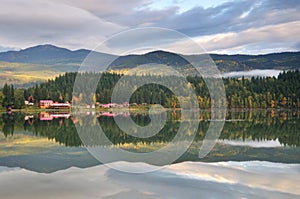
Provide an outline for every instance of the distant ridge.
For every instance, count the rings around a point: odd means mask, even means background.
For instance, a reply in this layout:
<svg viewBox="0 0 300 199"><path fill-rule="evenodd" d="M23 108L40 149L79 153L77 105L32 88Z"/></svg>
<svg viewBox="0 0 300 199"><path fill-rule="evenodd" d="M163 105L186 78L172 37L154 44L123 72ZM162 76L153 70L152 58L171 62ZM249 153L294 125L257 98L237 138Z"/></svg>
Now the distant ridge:
<svg viewBox="0 0 300 199"><path fill-rule="evenodd" d="M62 63L60 64L75 63L81 63L91 51L89 50L83 49L72 51L68 49L59 47L53 45L47 44L43 45L40 45L24 49L25 50L16 51L12 51L4 52L0 53L0 61L5 62L31 63L36 64L57 64ZM112 56L104 53L99 53L99 55L104 56Z"/></svg>
<svg viewBox="0 0 300 199"><path fill-rule="evenodd" d="M0 62L8 62L40 64L49 66L54 65L55 70L59 70L65 72L76 71L82 62L91 51L90 50L82 49L73 51L68 49L55 46L50 44L40 45L28 48L18 51L9 51L0 53ZM262 55L232 55L210 54L211 57L222 72L239 71L243 70L260 69L278 69L282 70L291 69L300 69L300 52L283 52L281 53L274 53ZM187 65L187 61L177 54L163 51L155 51L140 55L130 55L122 56L112 62L110 66L111 69L121 69L132 68L138 65L150 63L154 63L170 65L179 67ZM116 58L112 55L98 52L94 52L102 58ZM188 56L196 58L202 55L190 55Z"/></svg>
<svg viewBox="0 0 300 199"><path fill-rule="evenodd" d="M294 69L300 69L300 52L283 52L281 53L274 53L262 55L228 55L210 54L210 56L214 61L218 67L222 72L226 72L247 70L260 69L277 69L281 70ZM190 58L193 60L201 60L200 57L204 55L183 55L183 57L179 55L174 53L162 51L155 51L140 55L129 55L120 57L112 63L110 67L113 69L117 69L132 68L138 65L151 63L164 64L178 67L182 67L190 64L182 57Z"/></svg>

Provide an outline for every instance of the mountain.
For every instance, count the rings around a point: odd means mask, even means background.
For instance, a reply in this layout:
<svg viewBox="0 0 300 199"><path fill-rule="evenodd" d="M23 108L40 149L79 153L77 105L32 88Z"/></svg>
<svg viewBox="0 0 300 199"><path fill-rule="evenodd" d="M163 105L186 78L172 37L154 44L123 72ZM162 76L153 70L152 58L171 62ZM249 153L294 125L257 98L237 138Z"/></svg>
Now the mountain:
<svg viewBox="0 0 300 199"><path fill-rule="evenodd" d="M284 52L282 53L275 53L263 55L228 55L210 54L210 56L214 61L218 67L222 72L226 72L247 70L258 69L278 69L282 70L293 69L300 69L300 52ZM169 65L177 67L181 67L185 66L189 64L184 58L188 58L190 60L201 60L201 55L180 55L173 53L161 51L156 51L148 53L141 55L129 55L120 57L111 64L110 69L117 69L132 68L142 64L148 64L153 63Z"/></svg>
<svg viewBox="0 0 300 199"><path fill-rule="evenodd" d="M0 52L0 62L27 63L52 66L55 68L60 68L61 72L76 71L84 59L88 56L91 51L89 50L83 49L72 51L68 49L47 44L45 45L40 45L17 51ZM276 53L261 55L228 55L210 54L211 58L213 59L220 70L224 72L236 71L254 69L300 69L300 52L284 52L282 53ZM132 68L142 64L153 63L170 65L179 67L188 65L188 62L181 57L187 57L193 59L197 59L200 55L185 55L181 56L174 53L162 51L155 51L140 55L128 55L119 57L110 64L110 69L117 69ZM97 57L98 55L101 59L106 58L112 59L117 58L113 55L96 52L94 52ZM62 69L65 67L70 69Z"/></svg>
<svg viewBox="0 0 300 199"><path fill-rule="evenodd" d="M82 49L73 51L68 49L47 44L45 45L40 45L32 47L23 50L17 51L0 52L0 89L4 83L9 83L13 84L17 86L25 86L32 85L32 82L38 82L45 81L65 72L71 72L78 71L82 63L86 57L90 54L91 50ZM103 60L110 60L116 56L103 53L93 52L93 55L95 55ZM90 62L89 65L96 65Z"/></svg>
<svg viewBox="0 0 300 199"><path fill-rule="evenodd" d="M0 52L0 87L6 82L21 85L32 82L43 81L63 73L77 71L85 59L91 52L90 50L82 49L73 51L68 49L48 44L44 45L40 45L17 51ZM220 71L224 72L239 71L257 69L278 69L282 70L291 69L300 69L300 52L285 52L281 53L276 53L261 55L228 55L210 54L211 58L214 60ZM119 71L125 71L138 65L149 64L153 63L174 66L181 70L188 70L189 63L182 57L186 57L195 61L204 55L181 55L174 53L163 51L155 51L140 55L129 55L117 57L113 55L97 52L93 52L93 56L100 59L102 63L110 63L111 60L115 60L109 65L109 69ZM87 70L98 70L103 65L99 64L98 60L93 60L85 63ZM99 70L104 70L106 68L103 68ZM159 65L157 69L159 71Z"/></svg>
<svg viewBox="0 0 300 199"><path fill-rule="evenodd" d="M300 69L300 52L283 52L281 53L274 53L262 55L226 55L210 54L211 57L215 62L219 69L224 72L239 71L245 70L262 69L277 69L281 70L296 69Z"/></svg>
<svg viewBox="0 0 300 199"><path fill-rule="evenodd" d="M149 64L153 63L158 64L162 64L179 67L180 66L184 66L190 64L184 58L177 54L169 52L163 51L153 51L155 52L151 52L141 55L132 55L122 56L115 60L110 64L110 68L113 69L133 68L139 65L145 64Z"/></svg>
<svg viewBox="0 0 300 199"><path fill-rule="evenodd" d="M40 45L28 48L23 50L17 51L12 51L4 52L0 53L0 61L5 62L31 63L36 64L45 64L49 65L60 64L72 64L70 63L80 64L86 57L91 51L90 50L82 49L74 51L68 50L70 49L63 48L48 44L44 45ZM96 53L100 56L107 56L109 57L113 55L111 55L103 53Z"/></svg>

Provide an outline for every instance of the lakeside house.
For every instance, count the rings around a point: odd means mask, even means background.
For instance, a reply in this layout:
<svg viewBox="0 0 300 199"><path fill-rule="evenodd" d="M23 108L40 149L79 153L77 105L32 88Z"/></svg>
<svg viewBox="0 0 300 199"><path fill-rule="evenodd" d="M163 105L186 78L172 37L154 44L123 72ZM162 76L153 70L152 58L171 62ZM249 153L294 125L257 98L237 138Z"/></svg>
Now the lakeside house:
<svg viewBox="0 0 300 199"><path fill-rule="evenodd" d="M54 102L51 100L40 100L39 103L39 108L45 109L50 108L50 107Z"/></svg>
<svg viewBox="0 0 300 199"><path fill-rule="evenodd" d="M115 103L110 103L106 104L101 104L100 107L103 108L112 108L119 107L119 105Z"/></svg>
<svg viewBox="0 0 300 199"><path fill-rule="evenodd" d="M129 103L127 102L125 102L121 104L114 103L102 104L98 105L102 108L108 109L109 108L116 108L129 107Z"/></svg>
<svg viewBox="0 0 300 199"><path fill-rule="evenodd" d="M26 101L25 99L24 104L30 106L34 106L34 103L27 100Z"/></svg>
<svg viewBox="0 0 300 199"><path fill-rule="evenodd" d="M40 100L39 103L39 108L46 109L61 109L70 108L71 106L69 102L63 103L54 102L53 100Z"/></svg>

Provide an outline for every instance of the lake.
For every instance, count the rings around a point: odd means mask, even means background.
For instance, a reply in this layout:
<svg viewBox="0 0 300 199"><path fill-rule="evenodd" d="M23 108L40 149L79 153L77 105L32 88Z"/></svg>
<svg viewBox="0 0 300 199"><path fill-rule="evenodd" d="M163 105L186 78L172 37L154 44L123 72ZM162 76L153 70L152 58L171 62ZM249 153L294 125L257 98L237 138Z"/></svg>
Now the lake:
<svg viewBox="0 0 300 199"><path fill-rule="evenodd" d="M77 114L65 113L51 113L43 112L36 114L14 113L10 115L3 113L0 118L0 166L11 167L18 167L41 173L49 173L73 167L86 168L102 164L88 151L92 145L100 145L105 148L119 148L134 153L147 153L155 151L165 146L172 141L176 134L182 121L180 111L171 111L167 112L165 124L158 133L150 137L143 138L125 133L119 128L115 121L116 117L122 120L130 118L141 126L146 126L152 121L147 113L138 111L133 113L89 112ZM247 161L265 161L277 163L300 163L300 112L291 110L255 110L251 111L228 111L224 127L217 142L207 156L199 159L199 151L209 125L211 116L209 111L200 111L199 124L195 137L187 134L191 132L186 131L188 139L194 139L186 152L172 162L175 164L188 161L199 162L221 162L234 161L238 162ZM99 123L109 143L86 142L77 132L76 128L87 126L98 126Z"/></svg>

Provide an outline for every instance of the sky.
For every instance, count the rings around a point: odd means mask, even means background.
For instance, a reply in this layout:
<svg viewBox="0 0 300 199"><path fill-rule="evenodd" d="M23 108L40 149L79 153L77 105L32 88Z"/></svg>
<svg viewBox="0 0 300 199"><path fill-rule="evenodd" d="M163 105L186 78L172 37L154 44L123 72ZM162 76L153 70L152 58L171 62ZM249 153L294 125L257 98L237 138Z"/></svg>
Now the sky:
<svg viewBox="0 0 300 199"><path fill-rule="evenodd" d="M209 53L242 54L261 54L286 51L300 51L300 0L294 0L167 0L84 0L33 0L29 1L23 0L0 0L1 5L0 14L0 51L16 50L42 44L51 44L75 50L84 48L89 49L95 49L99 44L115 35L135 28L154 27L165 28L176 31L189 37ZM137 38L134 42L138 42L144 38ZM188 44L181 47L188 49Z"/></svg>

